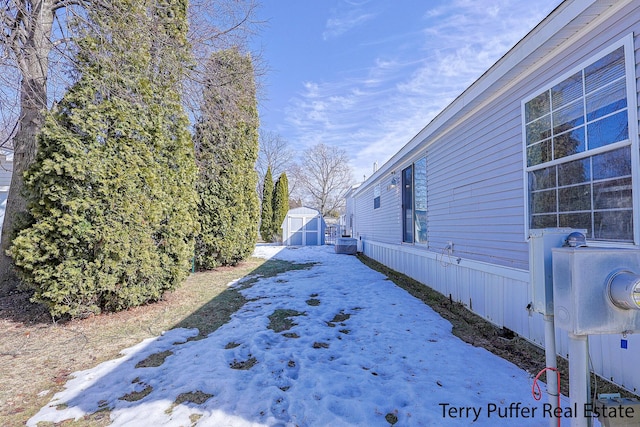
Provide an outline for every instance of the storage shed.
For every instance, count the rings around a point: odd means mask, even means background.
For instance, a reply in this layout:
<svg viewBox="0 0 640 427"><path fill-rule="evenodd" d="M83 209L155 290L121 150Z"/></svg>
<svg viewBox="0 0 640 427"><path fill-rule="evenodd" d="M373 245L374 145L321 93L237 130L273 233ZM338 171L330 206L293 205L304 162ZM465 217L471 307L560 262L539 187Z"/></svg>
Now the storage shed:
<svg viewBox="0 0 640 427"><path fill-rule="evenodd" d="M324 245L326 224L321 214L316 210L304 207L289 210L281 226L283 233L283 244L289 246L307 246Z"/></svg>

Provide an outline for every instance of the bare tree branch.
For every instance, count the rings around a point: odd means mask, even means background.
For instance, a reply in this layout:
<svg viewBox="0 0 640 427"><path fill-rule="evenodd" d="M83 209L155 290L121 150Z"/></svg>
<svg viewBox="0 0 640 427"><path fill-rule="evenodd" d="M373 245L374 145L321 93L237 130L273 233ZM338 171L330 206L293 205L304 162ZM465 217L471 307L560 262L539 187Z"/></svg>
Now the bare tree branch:
<svg viewBox="0 0 640 427"><path fill-rule="evenodd" d="M292 174L301 187L302 196L307 204L321 212L323 216L337 216L344 205L343 195L353 184L352 172L346 150L336 147L320 143L305 151L300 164L292 170Z"/></svg>

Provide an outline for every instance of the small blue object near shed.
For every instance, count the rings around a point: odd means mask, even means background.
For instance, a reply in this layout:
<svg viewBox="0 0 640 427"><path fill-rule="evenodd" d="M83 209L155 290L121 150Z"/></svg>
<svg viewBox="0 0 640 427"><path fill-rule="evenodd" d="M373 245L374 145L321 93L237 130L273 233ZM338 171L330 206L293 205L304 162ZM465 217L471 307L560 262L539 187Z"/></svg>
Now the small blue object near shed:
<svg viewBox="0 0 640 427"><path fill-rule="evenodd" d="M304 207L289 210L281 226L283 233L283 244L287 246L307 246L324 245L326 224L321 214L316 210Z"/></svg>

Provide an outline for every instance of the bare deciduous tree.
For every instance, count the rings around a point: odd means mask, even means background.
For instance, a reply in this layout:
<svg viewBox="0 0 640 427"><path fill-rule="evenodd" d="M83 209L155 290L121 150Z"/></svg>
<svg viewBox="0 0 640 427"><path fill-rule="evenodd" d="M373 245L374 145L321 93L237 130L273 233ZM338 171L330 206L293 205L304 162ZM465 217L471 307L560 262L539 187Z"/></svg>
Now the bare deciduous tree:
<svg viewBox="0 0 640 427"><path fill-rule="evenodd" d="M324 216L338 216L340 211L344 206L344 194L354 182L347 152L341 148L320 143L305 151L300 164L295 168L293 172L303 194L303 199L313 208L317 209Z"/></svg>
<svg viewBox="0 0 640 427"><path fill-rule="evenodd" d="M256 165L256 169L258 173L260 185L263 181L269 166L273 176L278 177L282 172L287 172L293 163L294 153L289 146L288 142L280 135L274 132L261 129L259 135L259 155Z"/></svg>

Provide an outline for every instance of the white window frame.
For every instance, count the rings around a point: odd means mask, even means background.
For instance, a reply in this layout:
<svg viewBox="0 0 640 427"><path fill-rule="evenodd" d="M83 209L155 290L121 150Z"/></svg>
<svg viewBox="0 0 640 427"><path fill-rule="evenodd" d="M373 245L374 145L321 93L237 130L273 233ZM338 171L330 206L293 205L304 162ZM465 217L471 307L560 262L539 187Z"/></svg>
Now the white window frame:
<svg viewBox="0 0 640 427"><path fill-rule="evenodd" d="M635 67L635 54L634 37L631 33L597 53L559 77L532 92L521 101L521 114L523 161L524 207L525 240L528 239L530 227L529 196L528 172L539 168L527 166L527 143L525 107L526 103L580 71L588 67L620 47L624 47L627 102L627 114L629 139L611 144L600 148L579 153L556 160L545 162L545 167L553 166L574 160L590 157L599 153L611 151L618 148L631 146L633 230L633 243L618 242L598 240L589 240L589 244L593 246L640 246L640 158L638 136L638 115Z"/></svg>

